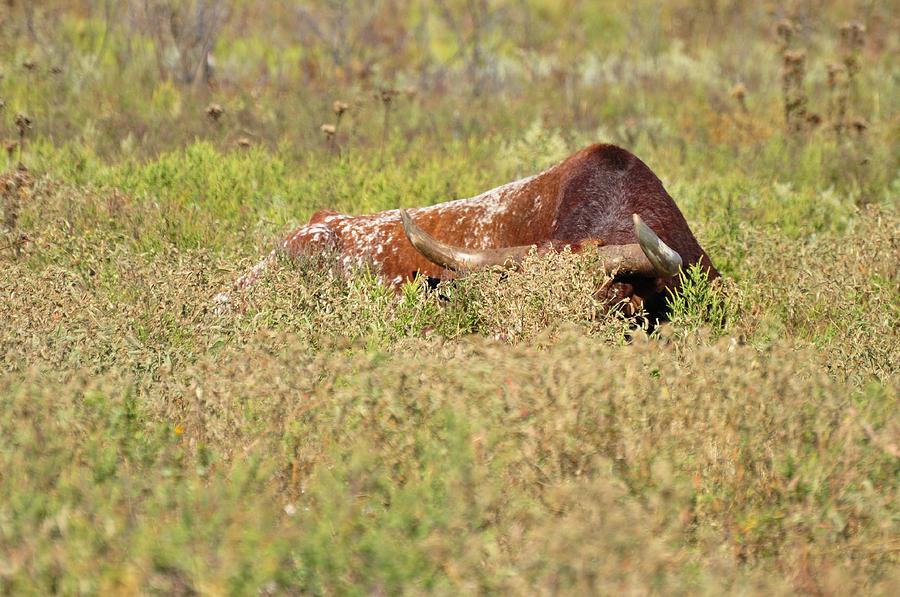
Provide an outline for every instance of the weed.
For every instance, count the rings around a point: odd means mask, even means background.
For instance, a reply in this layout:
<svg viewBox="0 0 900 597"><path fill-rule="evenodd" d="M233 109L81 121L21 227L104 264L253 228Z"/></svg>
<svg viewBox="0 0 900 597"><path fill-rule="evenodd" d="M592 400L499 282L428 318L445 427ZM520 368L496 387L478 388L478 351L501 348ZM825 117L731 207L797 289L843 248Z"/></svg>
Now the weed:
<svg viewBox="0 0 900 597"><path fill-rule="evenodd" d="M712 282L708 279L705 268L695 263L679 273L680 285L678 291L671 293L665 301L670 312L672 324L685 331L696 331L702 328L708 329L715 337L723 336L734 323L738 316L739 302L735 287L729 288L725 278L720 278Z"/></svg>

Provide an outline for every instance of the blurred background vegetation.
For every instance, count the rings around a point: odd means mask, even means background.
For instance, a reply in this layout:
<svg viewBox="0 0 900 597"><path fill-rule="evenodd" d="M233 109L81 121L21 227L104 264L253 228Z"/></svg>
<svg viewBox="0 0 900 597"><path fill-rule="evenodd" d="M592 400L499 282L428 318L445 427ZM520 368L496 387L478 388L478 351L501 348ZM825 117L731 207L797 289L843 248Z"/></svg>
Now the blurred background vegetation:
<svg viewBox="0 0 900 597"><path fill-rule="evenodd" d="M664 176L730 164L741 177L766 176L789 184L833 184L856 194L859 202L878 201L896 174L897 104L897 4L882 1L732 2L726 0L611 3L539 0L248 2L233 0L90 2L12 2L1 7L3 130L10 141L16 141L15 114L29 115L36 154L66 148L82 169L98 158L117 161L153 157L203 139L222 152L245 146L267 148L293 164L322 157L329 149L344 156L375 151L397 161L488 146L506 160L524 161L520 151L500 151L499 143L529 129L557 131L566 147L593 140L621 143L650 160ZM516 171L535 168L528 162L508 165ZM340 117L332 111L337 100L347 105ZM484 169L477 154L467 163ZM320 127L334 125L334 139Z"/></svg>
<svg viewBox="0 0 900 597"><path fill-rule="evenodd" d="M892 0L590 2L585 0L41 1L6 0L0 4L0 265L0 593L324 594L467 593L882 593L900 593L900 423L897 397L900 348L900 6ZM367 272L342 280L314 260L274 267L230 314L213 314L210 299L319 207L358 213L465 197L532 173L595 141L620 144L637 154L659 175L726 279L715 285L689 275L671 321L649 337L615 312L605 316L590 292L599 281L588 260L554 255L506 276L487 271L436 291L411 283L396 297Z"/></svg>

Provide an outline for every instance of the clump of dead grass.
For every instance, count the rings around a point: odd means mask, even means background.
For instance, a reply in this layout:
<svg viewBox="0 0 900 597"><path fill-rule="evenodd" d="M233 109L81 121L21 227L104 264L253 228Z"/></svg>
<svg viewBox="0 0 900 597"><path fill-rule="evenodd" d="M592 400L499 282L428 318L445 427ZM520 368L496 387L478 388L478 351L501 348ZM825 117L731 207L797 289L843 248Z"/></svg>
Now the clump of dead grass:
<svg viewBox="0 0 900 597"><path fill-rule="evenodd" d="M479 332L509 342L528 341L558 329L560 325L580 326L606 336L610 340L622 340L629 326L624 317L621 305L610 304L603 293L613 281L611 274L603 270L596 255L591 254L577 255L566 252L529 255L519 270L490 270L473 273L463 283L479 320Z"/></svg>
<svg viewBox="0 0 900 597"><path fill-rule="evenodd" d="M802 239L789 239L777 233L753 233L753 251L748 254L745 267L753 276L745 276L741 285L746 307L737 328L741 333L759 338L787 336L811 342L829 368L840 377L892 377L900 368L900 353L898 349L900 302L900 241L896 233L900 224L897 214L892 210L871 206L862 209L851 230L844 233L821 233Z"/></svg>
<svg viewBox="0 0 900 597"><path fill-rule="evenodd" d="M531 256L516 270L495 269L471 273L458 280L446 281L432 289L423 279L408 283L399 295L379 280L376 272L364 267L349 273L340 271L333 256L317 256L286 260L267 270L258 283L234 297L235 314L256 321L264 321L304 335L318 344L327 336L337 334L351 340L362 339L384 346L406 337L435 333L452 338L474 333L513 343L533 340L539 336L551 337L566 325L583 327L612 342L621 342L635 323L626 320L619 305L611 304L603 293L613 280L602 268L597 255L574 255L565 253Z"/></svg>

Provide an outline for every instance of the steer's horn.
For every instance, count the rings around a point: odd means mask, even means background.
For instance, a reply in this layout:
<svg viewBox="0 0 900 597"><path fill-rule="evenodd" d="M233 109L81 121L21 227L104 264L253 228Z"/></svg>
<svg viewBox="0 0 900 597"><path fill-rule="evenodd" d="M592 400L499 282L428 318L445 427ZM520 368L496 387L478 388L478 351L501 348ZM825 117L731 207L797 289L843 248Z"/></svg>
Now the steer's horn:
<svg viewBox="0 0 900 597"><path fill-rule="evenodd" d="M515 266L521 263L535 245L528 245L482 250L461 248L444 243L432 237L416 225L406 211L401 208L400 215L405 233L410 242L422 255L439 266L455 271L473 270L496 265ZM678 253L665 245L651 229L635 214L634 218L639 244L599 246L596 250L607 269L617 271L622 275L657 277L668 277L677 272L682 262Z"/></svg>
<svg viewBox="0 0 900 597"><path fill-rule="evenodd" d="M644 223L638 214L634 213L633 220L635 227L635 232L643 252L659 273L666 277L674 276L682 266L682 258L677 252L664 243L648 225Z"/></svg>
<svg viewBox="0 0 900 597"><path fill-rule="evenodd" d="M424 256L435 264L453 271L474 270L496 265L510 266L520 263L534 246L529 245L495 249L469 249L451 246L432 237L415 224L405 209L400 209L400 215L405 233L411 244Z"/></svg>

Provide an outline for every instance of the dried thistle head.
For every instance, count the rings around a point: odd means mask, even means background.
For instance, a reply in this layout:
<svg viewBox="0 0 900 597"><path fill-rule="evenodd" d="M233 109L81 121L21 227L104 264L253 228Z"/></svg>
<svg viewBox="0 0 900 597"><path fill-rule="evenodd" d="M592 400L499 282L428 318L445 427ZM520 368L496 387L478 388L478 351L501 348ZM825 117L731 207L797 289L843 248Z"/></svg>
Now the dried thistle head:
<svg viewBox="0 0 900 597"><path fill-rule="evenodd" d="M16 228L20 204L29 197L31 187L34 181L27 168L20 162L15 170L0 176L0 200L3 206L4 215L3 226L13 232Z"/></svg>
<svg viewBox="0 0 900 597"><path fill-rule="evenodd" d="M332 109L335 115L339 118L346 112L349 108L348 104L339 100L335 100L332 106Z"/></svg>
<svg viewBox="0 0 900 597"><path fill-rule="evenodd" d="M737 83L730 91L730 96L741 102L745 99L747 92L745 85L741 83Z"/></svg>
<svg viewBox="0 0 900 597"><path fill-rule="evenodd" d="M783 95L785 120L790 131L799 132L804 127L807 101L807 97L804 90L805 66L806 53L801 50L785 50L782 55L783 64L782 81L782 91Z"/></svg>
<svg viewBox="0 0 900 597"><path fill-rule="evenodd" d="M869 123L861 118L854 118L849 124L857 134L863 134L869 127Z"/></svg>
<svg viewBox="0 0 900 597"><path fill-rule="evenodd" d="M846 22L840 28L841 40L848 49L855 50L861 49L864 44L866 29L864 25L858 22Z"/></svg>
<svg viewBox="0 0 900 597"><path fill-rule="evenodd" d="M844 70L844 66L840 64L834 63L828 63L826 67L828 79L828 85L831 87L835 86Z"/></svg>
<svg viewBox="0 0 900 597"><path fill-rule="evenodd" d="M783 19L776 25L776 32L781 41L783 49L785 49L789 46L795 32L796 31L796 27L794 23L788 19Z"/></svg>
<svg viewBox="0 0 900 597"><path fill-rule="evenodd" d="M851 80L860 70L860 52L864 44L865 32L865 27L861 24L857 22L851 22L843 25L840 29L842 52L843 50L843 62L846 67L848 76Z"/></svg>
<svg viewBox="0 0 900 597"><path fill-rule="evenodd" d="M386 88L388 87L380 89L379 94L380 99L385 106L389 106L392 102L394 97L400 94L399 89L393 88Z"/></svg>
<svg viewBox="0 0 900 597"><path fill-rule="evenodd" d="M801 50L791 50L784 52L783 57L785 65L792 65L794 66L801 65L805 62L806 56L805 51Z"/></svg>
<svg viewBox="0 0 900 597"><path fill-rule="evenodd" d="M803 80L805 76L805 67L806 53L802 50L787 50L782 54L783 66L783 84L786 94L791 90L798 92L802 92Z"/></svg>
<svg viewBox="0 0 900 597"><path fill-rule="evenodd" d="M747 108L746 101L747 90L744 84L740 82L733 86L729 93L736 101L744 112L748 112Z"/></svg>
<svg viewBox="0 0 900 597"><path fill-rule="evenodd" d="M19 132L20 137L24 137L27 131L31 128L32 124L32 120L27 114L21 113L17 113L14 119L14 122Z"/></svg>
<svg viewBox="0 0 900 597"><path fill-rule="evenodd" d="M220 118L224 115L225 111L223 107L216 103L210 103L205 110L205 113L209 119L213 122L218 122Z"/></svg>
<svg viewBox="0 0 900 597"><path fill-rule="evenodd" d="M336 132L336 126L332 124L327 123L321 125L320 130L325 134L328 139L332 138Z"/></svg>

